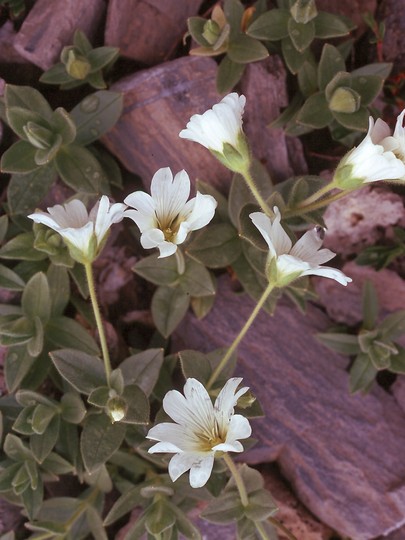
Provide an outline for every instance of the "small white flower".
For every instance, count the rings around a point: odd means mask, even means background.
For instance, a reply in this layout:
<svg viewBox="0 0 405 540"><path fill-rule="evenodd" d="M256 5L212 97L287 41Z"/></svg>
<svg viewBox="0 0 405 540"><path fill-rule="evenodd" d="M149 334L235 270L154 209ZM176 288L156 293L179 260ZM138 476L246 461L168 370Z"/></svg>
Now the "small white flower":
<svg viewBox="0 0 405 540"><path fill-rule="evenodd" d="M390 137L390 130L388 125L379 118L375 123L372 117L369 118L369 129L367 135L359 145L353 149L343 158L338 167L334 179L336 186L345 189L354 189L362 184L376 181L405 179L405 165L404 161L405 147L405 136L402 121L405 110L398 118L394 135Z"/></svg>
<svg viewBox="0 0 405 540"><path fill-rule="evenodd" d="M171 478L175 482L185 471L190 470L190 485L196 488L204 486L211 474L216 452L240 452L244 450L238 439L248 438L251 434L251 428L248 420L241 415L234 414L234 408L238 400L248 389L247 386L236 391L242 380L241 378L230 378L222 389L213 405L210 397L204 386L196 379L188 378L184 387L184 396L176 390L169 391L163 401L163 407L165 411L176 423L161 423L152 428L147 435L149 439L160 441L149 449L149 453L175 453L170 461L168 470Z"/></svg>
<svg viewBox="0 0 405 540"><path fill-rule="evenodd" d="M69 248L72 257L79 262L84 263L93 261L99 253L111 225L122 220L126 206L121 203L111 204L107 196L102 196L89 213L82 201L75 199L68 202L63 205L58 205L47 208L47 212L37 211L29 216L34 222L43 224L51 228L62 236Z"/></svg>
<svg viewBox="0 0 405 540"><path fill-rule="evenodd" d="M250 161L249 152L245 136L242 130L242 117L246 100L244 95L239 95L235 92L229 94L202 115L196 114L192 116L185 129L180 132L179 137L187 139L199 143L208 149L227 167L237 172L243 168L245 168Z"/></svg>
<svg viewBox="0 0 405 540"><path fill-rule="evenodd" d="M183 170L176 174L174 180L170 168L162 168L157 171L153 177L151 184L151 195L141 191L135 192L127 196L124 202L135 210L126 210L125 217L131 218L139 228L142 234L140 240L143 247L147 249L158 248L160 252L160 257L166 257L176 253L177 245L184 242L189 232L202 228L210 222L214 215L217 203L213 196L197 192L196 197L187 202L190 192L190 181L187 173Z"/></svg>
<svg viewBox="0 0 405 540"><path fill-rule="evenodd" d="M333 279L344 285L352 281L349 277L345 276L341 271L334 268L321 266L336 255L327 248L320 249L322 245L322 240L316 228L306 232L294 245L281 224L281 217L278 207L273 208L275 216L273 220L260 211L250 214L251 219L262 235L269 247L269 262L275 260L277 272L276 278L278 286L284 286L301 276L310 275L317 275Z"/></svg>

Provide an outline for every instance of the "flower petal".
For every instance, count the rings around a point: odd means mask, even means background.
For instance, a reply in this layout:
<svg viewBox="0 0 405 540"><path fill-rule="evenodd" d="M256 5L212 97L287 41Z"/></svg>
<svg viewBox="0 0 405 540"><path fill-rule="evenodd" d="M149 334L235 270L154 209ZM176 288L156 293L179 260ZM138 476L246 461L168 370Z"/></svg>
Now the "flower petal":
<svg viewBox="0 0 405 540"><path fill-rule="evenodd" d="M151 447L148 451L148 453L176 453L181 452L181 448L180 450L175 444L169 442L163 441L157 443Z"/></svg>
<svg viewBox="0 0 405 540"><path fill-rule="evenodd" d="M302 275L316 275L328 278L333 279L341 284L345 286L352 281L352 279L339 270L332 267L323 267L319 266L319 267L309 269L303 272Z"/></svg>
<svg viewBox="0 0 405 540"><path fill-rule="evenodd" d="M214 216L217 205L215 198L210 195L197 192L196 197L187 202L183 210L182 214L185 218L191 231L200 229L208 224Z"/></svg>
<svg viewBox="0 0 405 540"><path fill-rule="evenodd" d="M226 440L227 443L240 439L244 439L250 437L252 432L252 429L248 420L248 419L241 415L236 414L232 416L229 424L228 429Z"/></svg>
<svg viewBox="0 0 405 540"><path fill-rule="evenodd" d="M325 248L320 251L323 241L318 232L317 228L314 228L306 232L296 243L291 249L290 254L291 255L307 262L313 267L328 261L334 257L335 253Z"/></svg>
<svg viewBox="0 0 405 540"><path fill-rule="evenodd" d="M162 168L157 171L153 177L151 185L151 194L156 206L156 214L162 228L168 227L181 211L185 204L190 194L190 181L187 173L183 170L178 173L173 177L170 168Z"/></svg>
<svg viewBox="0 0 405 540"><path fill-rule="evenodd" d="M193 463L190 470L190 483L191 487L196 488L203 487L209 479L212 472L213 465L214 461L214 456L207 456Z"/></svg>

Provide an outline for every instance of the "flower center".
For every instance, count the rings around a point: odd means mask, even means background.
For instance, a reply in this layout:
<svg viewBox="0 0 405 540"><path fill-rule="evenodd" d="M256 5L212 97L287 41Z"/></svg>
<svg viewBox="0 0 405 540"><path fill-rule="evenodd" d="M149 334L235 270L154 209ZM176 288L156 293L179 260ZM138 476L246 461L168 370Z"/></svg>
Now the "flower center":
<svg viewBox="0 0 405 540"><path fill-rule="evenodd" d="M222 436L219 432L219 426L215 421L215 424L210 431L205 431L199 434L199 437L201 441L201 451L210 451L213 447L217 445L225 442L226 436Z"/></svg>
<svg viewBox="0 0 405 540"><path fill-rule="evenodd" d="M159 227L162 231L164 235L165 240L172 243L174 239L177 234L182 220L178 214L175 218L170 221L166 220L160 220L157 216L157 220Z"/></svg>

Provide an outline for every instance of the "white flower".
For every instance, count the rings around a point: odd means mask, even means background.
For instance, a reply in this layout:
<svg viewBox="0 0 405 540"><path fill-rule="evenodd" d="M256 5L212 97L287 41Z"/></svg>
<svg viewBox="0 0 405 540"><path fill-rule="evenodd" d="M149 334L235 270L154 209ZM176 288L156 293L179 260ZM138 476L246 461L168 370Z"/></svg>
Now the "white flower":
<svg viewBox="0 0 405 540"><path fill-rule="evenodd" d="M187 202L190 192L190 181L187 173L183 170L176 174L174 180L170 168L162 168L157 171L153 177L151 184L151 195L141 191L135 192L127 196L124 202L135 209L125 211L125 217L131 218L139 228L142 234L140 240L143 247L147 249L152 248L159 248L161 257L168 257L177 251L177 245L184 242L189 232L202 228L210 222L214 215L217 203L214 197L197 192L196 197Z"/></svg>
<svg viewBox="0 0 405 540"><path fill-rule="evenodd" d="M336 186L345 189L353 189L364 183L385 180L392 180L405 179L405 165L404 161L405 145L405 136L402 121L405 110L398 118L394 136L390 136L390 130L387 124L379 118L375 123L372 117L369 118L369 130L363 141L343 158L337 169L334 180Z"/></svg>
<svg viewBox="0 0 405 540"><path fill-rule="evenodd" d="M208 149L227 167L237 172L248 165L250 162L249 151L245 137L242 128L242 117L246 100L244 95L239 95L235 92L229 94L202 115L196 114L192 116L185 129L180 132L179 137L187 139L199 143Z"/></svg>
<svg viewBox="0 0 405 540"><path fill-rule="evenodd" d="M37 223L40 223L49 227L61 235L68 246L72 257L79 262L84 263L93 261L99 253L111 225L122 220L126 206L121 203L111 204L107 196L102 196L89 213L82 201L75 199L68 202L63 205L58 205L47 208L47 212L39 211L27 216Z"/></svg>
<svg viewBox="0 0 405 540"><path fill-rule="evenodd" d="M210 397L204 386L196 379L188 378L184 387L184 396L176 390L169 391L163 401L163 407L166 412L176 423L161 423L152 428L147 435L149 439L160 441L149 449L150 453L162 452L175 454L171 459L169 465L169 472L171 479L175 482L185 471L190 470L190 485L195 488L204 486L211 474L216 452L243 452L243 447L238 439L245 439L251 435L251 428L248 420L241 415L234 414L234 408L238 400L249 388L245 387L235 391L243 379L239 378L230 378L222 389L213 405Z"/></svg>
<svg viewBox="0 0 405 540"><path fill-rule="evenodd" d="M269 262L275 260L277 272L277 286L284 286L301 276L310 275L317 275L333 279L344 285L353 281L336 268L320 266L336 255L328 249L321 249L322 241L317 228L307 231L294 245L281 224L281 216L278 208L274 207L275 218L272 220L262 212L256 212L249 215L251 219L262 235L269 247Z"/></svg>

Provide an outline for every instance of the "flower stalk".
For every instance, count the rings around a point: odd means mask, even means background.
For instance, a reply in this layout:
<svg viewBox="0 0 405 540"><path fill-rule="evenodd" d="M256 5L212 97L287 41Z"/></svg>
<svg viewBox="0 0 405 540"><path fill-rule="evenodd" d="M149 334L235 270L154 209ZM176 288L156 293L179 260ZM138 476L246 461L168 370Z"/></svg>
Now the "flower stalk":
<svg viewBox="0 0 405 540"><path fill-rule="evenodd" d="M257 187L251 174L250 175L249 165L243 170L239 173L242 175L246 183L257 202L264 213L270 217L273 217L274 215L271 209L266 202L260 193Z"/></svg>
<svg viewBox="0 0 405 540"><path fill-rule="evenodd" d="M230 456L226 452L223 456L223 458L234 479L240 496L241 502L244 507L248 506L249 503L248 496L242 477L240 474L238 469Z"/></svg>
<svg viewBox="0 0 405 540"><path fill-rule="evenodd" d="M86 263L84 264L90 297L99 337L102 353L104 365L107 381L109 382L111 371L111 365L107 342L103 325L100 311L96 294L94 278L93 271L91 263Z"/></svg>
<svg viewBox="0 0 405 540"><path fill-rule="evenodd" d="M268 298L274 287L274 283L269 283L251 314L241 330L218 365L212 374L208 381L206 387L208 391L211 388L217 379L220 374L226 366L233 354L236 349L253 323L258 314Z"/></svg>
<svg viewBox="0 0 405 540"><path fill-rule="evenodd" d="M333 194L328 197L320 198L324 194L320 194L320 191L318 197L313 199L310 197L301 202L299 206L295 208L284 210L284 217L287 218L299 216L322 208L346 196L350 190L344 190L337 193ZM327 186L331 189L331 183Z"/></svg>

